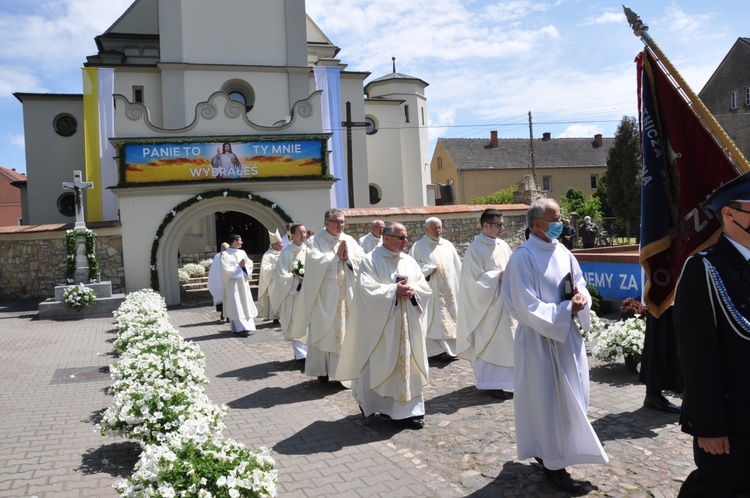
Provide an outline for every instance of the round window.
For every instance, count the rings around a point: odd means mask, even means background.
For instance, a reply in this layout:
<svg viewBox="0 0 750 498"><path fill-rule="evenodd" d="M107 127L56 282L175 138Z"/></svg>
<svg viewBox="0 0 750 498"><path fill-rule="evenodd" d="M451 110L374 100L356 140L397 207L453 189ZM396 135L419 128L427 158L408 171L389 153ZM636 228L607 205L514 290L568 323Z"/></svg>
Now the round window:
<svg viewBox="0 0 750 498"><path fill-rule="evenodd" d="M370 205L378 204L382 199L382 193L380 187L375 184L370 184L369 187Z"/></svg>
<svg viewBox="0 0 750 498"><path fill-rule="evenodd" d="M60 114L55 117L53 123L53 127L56 133L61 136L66 137L72 136L76 133L77 129L77 120L72 115L68 114Z"/></svg>
<svg viewBox="0 0 750 498"><path fill-rule="evenodd" d="M369 116L365 116L365 121L367 124L366 129L365 127L366 134L371 135L377 133L378 129L377 128L377 124L373 118Z"/></svg>
<svg viewBox="0 0 750 498"><path fill-rule="evenodd" d="M66 192L58 197L57 202L57 206L58 210L62 215L71 217L75 215L76 211L75 200L75 195L70 192Z"/></svg>

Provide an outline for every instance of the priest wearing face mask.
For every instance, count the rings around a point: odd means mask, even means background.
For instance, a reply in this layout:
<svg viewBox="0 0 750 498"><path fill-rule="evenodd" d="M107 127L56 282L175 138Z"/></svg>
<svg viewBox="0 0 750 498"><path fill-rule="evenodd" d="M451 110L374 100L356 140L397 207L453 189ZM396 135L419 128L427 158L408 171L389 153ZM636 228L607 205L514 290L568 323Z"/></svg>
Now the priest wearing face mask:
<svg viewBox="0 0 750 498"><path fill-rule="evenodd" d="M590 324L590 298L582 272L574 256L557 239L562 230L559 205L552 199L541 199L532 203L527 214L527 223L532 232L529 239L514 252L507 265L502 287L502 297L511 315L519 321L515 336L515 394L514 405L518 459L535 458L543 467L545 476L557 487L570 493L578 494L586 490L587 484L572 479L564 467L585 463L605 464L608 459L587 417L589 398L589 375L585 345L576 320L588 331Z"/></svg>

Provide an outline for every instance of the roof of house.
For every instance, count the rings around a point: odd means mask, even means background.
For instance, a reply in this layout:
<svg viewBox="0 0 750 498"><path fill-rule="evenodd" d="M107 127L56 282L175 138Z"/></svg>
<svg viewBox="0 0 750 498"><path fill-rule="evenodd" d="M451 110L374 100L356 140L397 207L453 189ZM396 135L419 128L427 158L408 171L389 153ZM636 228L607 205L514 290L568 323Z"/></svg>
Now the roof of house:
<svg viewBox="0 0 750 498"><path fill-rule="evenodd" d="M458 170L489 169L510 169L527 168L531 166L529 139L512 138L508 139L498 139L498 147L492 148L488 139L442 138L437 141L442 144ZM547 138L533 139L534 164L536 168L560 168L605 167L608 153L614 144L615 138L602 138L602 146L596 147L596 138Z"/></svg>
<svg viewBox="0 0 750 498"><path fill-rule="evenodd" d="M0 166L0 173L7 177L12 181L26 181L27 179L26 175L18 172L13 169L11 169Z"/></svg>

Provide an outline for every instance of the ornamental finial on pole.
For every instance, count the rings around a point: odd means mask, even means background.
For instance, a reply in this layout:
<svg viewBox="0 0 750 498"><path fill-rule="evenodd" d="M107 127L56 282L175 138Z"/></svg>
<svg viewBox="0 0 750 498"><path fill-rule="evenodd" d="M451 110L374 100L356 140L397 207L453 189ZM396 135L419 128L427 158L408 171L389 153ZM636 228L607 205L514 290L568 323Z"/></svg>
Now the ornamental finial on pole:
<svg viewBox="0 0 750 498"><path fill-rule="evenodd" d="M644 32L648 30L648 26L644 24L638 15L629 8L624 5L622 5L627 20L629 24L633 30L635 35L639 37L645 34Z"/></svg>

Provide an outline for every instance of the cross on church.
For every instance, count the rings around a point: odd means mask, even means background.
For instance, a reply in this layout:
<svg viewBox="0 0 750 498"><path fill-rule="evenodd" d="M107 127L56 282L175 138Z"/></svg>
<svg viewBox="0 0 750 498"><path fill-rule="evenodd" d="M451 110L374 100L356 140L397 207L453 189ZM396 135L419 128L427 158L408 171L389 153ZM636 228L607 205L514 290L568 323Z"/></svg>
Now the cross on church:
<svg viewBox="0 0 750 498"><path fill-rule="evenodd" d="M84 220L83 207L83 190L93 189L93 182L86 182L82 181L82 172L79 170L74 170L74 178L72 182L63 182L62 186L64 189L73 190L75 195L76 219L74 229L84 229L86 228Z"/></svg>
<svg viewBox="0 0 750 498"><path fill-rule="evenodd" d="M347 101L346 104L346 120L340 124L347 129L347 162L348 196L348 207L353 209L354 205L353 169L352 133L352 127L368 127L368 122L353 122L351 116L351 102Z"/></svg>

